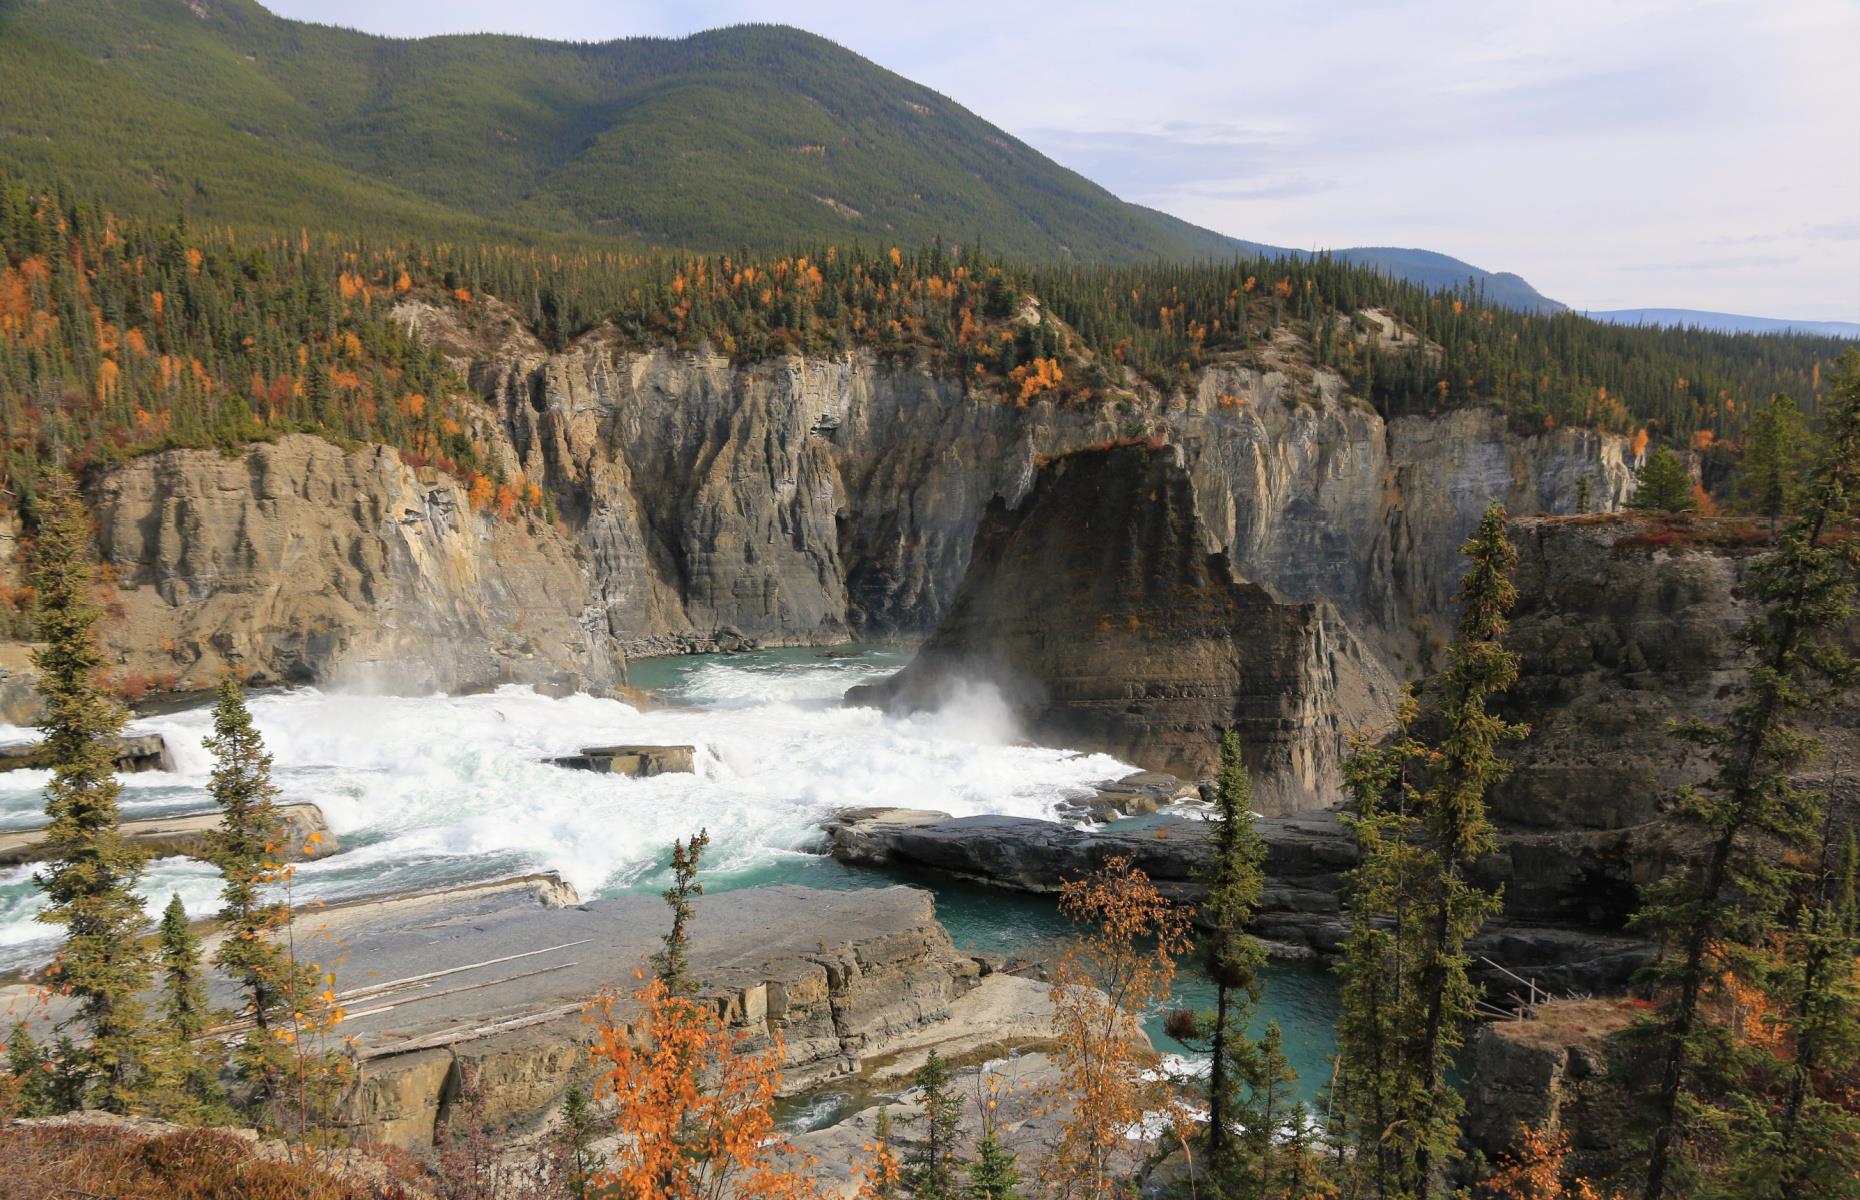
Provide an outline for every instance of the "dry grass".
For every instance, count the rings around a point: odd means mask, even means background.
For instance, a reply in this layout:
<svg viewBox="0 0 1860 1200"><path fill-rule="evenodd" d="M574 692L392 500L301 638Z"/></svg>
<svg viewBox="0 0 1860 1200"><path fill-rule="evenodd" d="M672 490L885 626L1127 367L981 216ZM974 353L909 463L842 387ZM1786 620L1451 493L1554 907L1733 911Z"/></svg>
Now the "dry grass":
<svg viewBox="0 0 1860 1200"><path fill-rule="evenodd" d="M253 1140L217 1130L188 1129L149 1135L132 1127L86 1123L47 1122L0 1125L0 1162L6 1165L0 1180L0 1196L21 1197L109 1198L113 1200L311 1200L377 1200L394 1194L336 1177L312 1166L262 1154Z"/></svg>

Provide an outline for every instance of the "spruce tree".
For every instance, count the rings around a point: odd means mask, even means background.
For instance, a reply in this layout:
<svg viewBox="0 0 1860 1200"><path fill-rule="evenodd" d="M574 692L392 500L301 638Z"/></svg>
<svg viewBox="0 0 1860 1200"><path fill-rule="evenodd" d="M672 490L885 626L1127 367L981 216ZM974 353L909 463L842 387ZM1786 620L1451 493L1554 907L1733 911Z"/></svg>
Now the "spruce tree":
<svg viewBox="0 0 1860 1200"><path fill-rule="evenodd" d="M693 911L691 900L703 894L703 887L697 876L702 855L709 843L707 832L702 830L686 842L675 840L671 863L673 884L661 894L673 915L672 927L662 938L664 948L653 957L655 974L674 996L694 996L697 990L696 981L690 976L686 950L688 942L687 926Z"/></svg>
<svg viewBox="0 0 1860 1200"><path fill-rule="evenodd" d="M7 1037L6 1046L7 1067L10 1078L10 1104L6 1110L11 1117L24 1118L52 1115L65 1109L55 1103L53 1092L53 1065L49 1056L39 1048L28 1027L22 1022L16 1022Z"/></svg>
<svg viewBox="0 0 1860 1200"><path fill-rule="evenodd" d="M1691 479L1678 455L1669 448L1661 447L1648 456L1637 474L1636 486L1628 505L1636 510L1678 513L1692 511L1696 506Z"/></svg>
<svg viewBox="0 0 1860 1200"><path fill-rule="evenodd" d="M1017 1156L1005 1148L997 1133L991 1131L977 1141L976 1158L968 1168L967 1200L1023 1200L1020 1188L1021 1178Z"/></svg>
<svg viewBox="0 0 1860 1200"><path fill-rule="evenodd" d="M285 873L279 858L284 830L274 802L277 793L270 776L272 760L252 719L239 684L228 676L217 687L213 734L203 743L215 760L208 789L221 810L221 824L208 835L208 855L223 877L219 918L224 934L214 961L240 985L245 1001L244 1015L253 1023L235 1058L240 1078L257 1089L262 1099L273 1099L290 1059L281 1022L294 1010L293 1005L313 989L308 972L297 967L279 936L292 917L286 904L277 894Z"/></svg>
<svg viewBox="0 0 1860 1200"><path fill-rule="evenodd" d="M1647 1102L1652 1118L1642 1195L1648 1200L1696 1192L1701 1167L1687 1148L1692 1130L1735 1123L1736 1113L1750 1104L1741 1082L1752 1068L1752 1049L1717 1020L1709 1002L1726 980L1750 981L1763 970L1765 946L1791 893L1800 887L1800 868L1776 848L1803 850L1819 827L1820 797L1794 783L1790 776L1816 753L1819 745L1792 724L1805 711L1822 708L1854 679L1857 666L1837 642L1854 613L1854 574L1860 543L1839 535L1860 510L1860 351L1849 350L1820 433L1823 453L1804 493L1799 513L1780 537L1775 550L1750 569L1748 588L1756 610L1743 635L1752 662L1738 702L1723 723L1692 722L1679 732L1709 753L1715 771L1703 784L1683 790L1668 818L1702 846L1689 867L1645 888L1636 926L1658 937L1665 951L1644 975L1661 1002L1655 1018L1636 1032L1651 1048L1657 1078Z"/></svg>
<svg viewBox="0 0 1860 1200"><path fill-rule="evenodd" d="M199 1045L211 1019L198 938L192 931L179 894L174 894L158 927L157 960L161 990L158 1004L162 1043L155 1055L158 1064L157 1112L181 1120L202 1120L212 1114L222 1100L212 1057L206 1047Z"/></svg>
<svg viewBox="0 0 1860 1200"><path fill-rule="evenodd" d="M74 996L90 1039L84 1058L93 1077L89 1100L107 1111L125 1113L135 1100L147 1049L142 995L151 972L141 941L147 914L135 891L146 857L124 840L119 828L114 738L121 732L127 714L100 684L102 659L94 634L100 611L91 601L90 520L72 478L62 470L54 470L41 487L34 581L37 603L35 634L43 646L32 654L45 713L40 725L53 775L46 788L46 867L33 877L49 901L40 919L65 926L66 942L49 973L54 983Z"/></svg>
<svg viewBox="0 0 1860 1200"><path fill-rule="evenodd" d="M947 1063L934 1047L912 1080L921 1094L923 1138L907 1169L907 1181L918 1200L957 1200L955 1147L961 1106L950 1087L951 1077Z"/></svg>
<svg viewBox="0 0 1860 1200"><path fill-rule="evenodd" d="M1800 489L1800 470L1806 431L1803 417L1792 398L1779 393L1768 407L1753 419L1747 438L1748 447L1740 460L1737 483L1737 496L1746 510L1764 518L1773 536L1784 518L1793 511Z"/></svg>
<svg viewBox="0 0 1860 1200"><path fill-rule="evenodd" d="M1505 510L1495 502L1462 550L1469 566L1457 598L1463 610L1447 667L1430 688L1432 707L1424 719L1411 696L1398 709L1398 731L1381 744L1359 743L1344 772L1356 804L1345 820L1355 837L1361 859L1347 886L1352 929L1343 948L1338 1082L1332 1094L1342 1137L1356 1148L1350 1165L1360 1184L1382 1197L1437 1195L1446 1163L1457 1153L1461 1098L1446 1076L1475 1012L1478 993L1469 976L1466 944L1497 909L1499 898L1472 883L1470 868L1496 844L1484 795L1508 770L1499 749L1525 730L1490 713L1488 703L1515 680L1518 660L1501 642L1516 591L1511 581L1516 555L1505 533Z"/></svg>
<svg viewBox="0 0 1860 1200"><path fill-rule="evenodd" d="M1265 962L1265 950L1249 930L1260 905L1265 847L1253 824L1251 784L1238 734L1230 730L1222 738L1215 804L1211 820L1210 859L1204 874L1208 890L1198 912L1207 931L1203 935L1205 971L1215 987L1215 1005L1203 1023L1210 1061L1208 1089L1207 1167L1218 1184L1225 1185L1238 1177L1244 1156L1234 1139L1233 1128L1246 1104L1245 1095L1258 1074L1258 1054L1246 1031L1261 998L1260 974Z"/></svg>
<svg viewBox="0 0 1860 1200"><path fill-rule="evenodd" d="M1430 786L1421 798L1420 813L1436 874L1425 882L1423 913L1427 926L1419 977L1420 1039L1416 1049L1422 1093L1418 1116L1431 1130L1417 1145L1416 1175L1430 1187L1434 1168L1454 1154L1461 1097L1444 1080L1474 1014L1479 994L1469 978L1466 943L1499 908L1498 897L1475 886L1468 877L1475 862L1496 847L1495 832L1487 814L1485 794L1511 770L1499 752L1505 742L1523 737L1527 729L1491 714L1487 704L1517 680L1519 658L1501 642L1517 595L1512 579L1518 557L1506 534L1506 512L1494 501L1462 552L1469 566L1456 599L1462 608L1455 639L1449 648L1449 664L1440 681L1442 735L1429 768Z"/></svg>

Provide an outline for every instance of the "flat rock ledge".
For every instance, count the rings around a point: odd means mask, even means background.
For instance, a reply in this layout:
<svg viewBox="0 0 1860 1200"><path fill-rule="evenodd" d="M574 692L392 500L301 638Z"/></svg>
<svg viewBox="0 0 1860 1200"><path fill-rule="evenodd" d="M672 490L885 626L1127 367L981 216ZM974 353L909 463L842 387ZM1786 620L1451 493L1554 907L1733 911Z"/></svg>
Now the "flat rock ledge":
<svg viewBox="0 0 1860 1200"><path fill-rule="evenodd" d="M213 812L123 821L119 828L128 842L155 857L176 855L204 859L208 833L220 825L221 813ZM333 854L340 848L319 808L312 803L278 805L277 810L285 835L280 856L288 861L307 861ZM0 867L10 867L43 860L46 853L45 828L0 833Z"/></svg>
<svg viewBox="0 0 1860 1200"><path fill-rule="evenodd" d="M362 1066L346 1117L357 1140L402 1145L427 1144L459 1095L465 1072L476 1081L487 1122L522 1129L544 1124L573 1082L589 1083L586 1050L595 1035L586 1006L604 991L629 998L667 926L660 898L641 894L579 904L532 879L429 896L351 905L304 917L345 954L338 984L351 1017L341 1026ZM989 963L959 952L937 919L930 893L903 885L844 893L781 885L720 893L697 900L689 956L703 996L756 1044L783 1043L785 1093L794 1094L866 1068L909 1063L932 1045L966 1048L1031 1038L1045 1030L1030 981L992 973ZM215 1002L231 1000L230 985L217 981ZM616 1017L629 1019L629 1001L616 1001Z"/></svg>
<svg viewBox="0 0 1860 1200"><path fill-rule="evenodd" d="M160 734L146 734L113 738L116 770L123 773L173 770L173 760ZM41 743L24 742L0 746L0 772L30 769L43 769L50 766Z"/></svg>
<svg viewBox="0 0 1860 1200"><path fill-rule="evenodd" d="M1086 829L1030 818L998 816L955 817L936 811L899 808L862 808L843 811L824 825L831 855L844 862L879 868L928 870L1023 892L1056 893L1063 881L1084 877L1116 856L1127 856L1171 899L1193 903L1203 892L1200 877L1207 860L1209 826L1202 820L1164 817L1143 828ZM1542 891L1511 875L1525 859L1514 846L1492 867L1516 905L1472 943L1476 970L1496 1001L1521 987L1497 967L1523 974L1548 990L1610 991L1621 989L1650 952L1646 943L1611 931L1539 918ZM1331 958L1340 952L1349 928L1339 900L1344 874L1357 865L1355 847L1333 811L1259 818L1255 824L1266 845L1266 883L1254 931L1276 957Z"/></svg>

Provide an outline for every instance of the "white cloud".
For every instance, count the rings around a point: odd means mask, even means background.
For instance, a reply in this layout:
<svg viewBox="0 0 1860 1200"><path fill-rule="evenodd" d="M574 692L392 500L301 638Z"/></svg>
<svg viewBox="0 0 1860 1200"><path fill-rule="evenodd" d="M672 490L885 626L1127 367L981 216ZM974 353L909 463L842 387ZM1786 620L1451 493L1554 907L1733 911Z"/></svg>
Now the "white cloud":
<svg viewBox="0 0 1860 1200"><path fill-rule="evenodd" d="M499 0L276 0L279 12L401 35L486 29L589 40L637 34L673 35L747 19L801 24L935 88L1123 195L1246 239L1290 245L1415 244L1523 275L1547 293L1580 307L1681 306L1808 318L1860 319L1860 245L1854 216L1860 191L1860 77L1851 60L1860 43L1860 6L1848 0L1338 0L1323 5L1251 0L1134 4L1096 0L872 5L845 0L535 1L516 7ZM1725 254L1726 239L1761 239L1765 254Z"/></svg>

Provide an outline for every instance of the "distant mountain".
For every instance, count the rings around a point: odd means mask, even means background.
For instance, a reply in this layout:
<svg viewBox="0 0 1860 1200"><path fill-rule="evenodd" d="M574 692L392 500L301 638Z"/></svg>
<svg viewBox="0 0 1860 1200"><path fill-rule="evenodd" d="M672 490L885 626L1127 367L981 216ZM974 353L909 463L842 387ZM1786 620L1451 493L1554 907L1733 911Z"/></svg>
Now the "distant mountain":
<svg viewBox="0 0 1860 1200"><path fill-rule="evenodd" d="M1516 273L1488 271L1448 255L1421 249L1386 247L1354 247L1324 251L1332 258L1364 266L1435 289L1472 286L1482 291L1490 302L1525 311L1544 312L1564 311L1568 306L1543 295ZM1241 242L1248 250L1259 253L1304 256L1308 252L1250 242Z"/></svg>
<svg viewBox="0 0 1860 1200"><path fill-rule="evenodd" d="M0 0L0 164L37 180L66 180L120 208L224 223L455 235L560 236L716 250L780 251L819 241L918 244L940 237L1035 261L1115 262L1228 258L1240 252L1301 253L1232 238L1121 199L947 99L820 37L785 26L738 26L675 39L637 38L592 45L490 35L398 40L280 18L251 0ZM1373 247L1331 253L1434 288L1475 282L1497 303L1543 312L1561 308L1515 275L1491 273L1432 251Z"/></svg>
<svg viewBox="0 0 1860 1200"><path fill-rule="evenodd" d="M783 249L825 239L924 244L939 236L1027 258L1114 261L1232 256L1231 239L1116 197L943 97L816 35L780 26L743 26L684 37L576 45L497 35L398 40L282 19L249 0L0 0L0 154L12 169L72 181L116 204L221 221L436 229L467 224L710 249Z"/></svg>
<svg viewBox="0 0 1860 1200"><path fill-rule="evenodd" d="M1770 333L1791 332L1845 338L1860 338L1860 323L1850 322L1777 319L1699 310L1666 308L1642 308L1585 312L1588 317L1608 323L1630 325L1658 325L1679 328L1694 328L1717 332L1738 333Z"/></svg>

